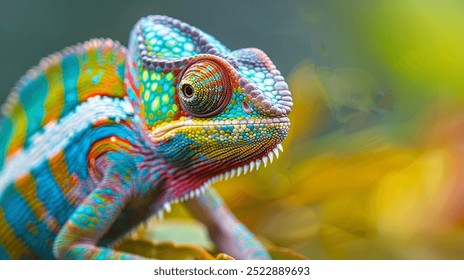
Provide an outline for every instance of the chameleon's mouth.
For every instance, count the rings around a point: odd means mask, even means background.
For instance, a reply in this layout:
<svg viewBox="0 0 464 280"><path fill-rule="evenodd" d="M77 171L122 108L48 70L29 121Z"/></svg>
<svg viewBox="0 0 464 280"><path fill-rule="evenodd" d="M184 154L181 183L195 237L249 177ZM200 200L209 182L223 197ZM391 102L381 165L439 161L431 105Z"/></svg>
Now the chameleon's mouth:
<svg viewBox="0 0 464 280"><path fill-rule="evenodd" d="M154 143L159 143L161 152L172 153L171 145L182 148L189 145L189 142L182 142L186 135L202 135L200 141L194 142L197 146L197 153L209 161L203 161L198 158L189 158L183 155L178 156L179 162L183 168L195 168L198 176L189 177L182 173L174 175L167 188L175 188L177 192L169 192L160 203L161 207L157 209L156 213L159 217L163 216L164 211L170 212L172 203L177 203L200 196L210 185L220 181L229 179L258 169L262 166L266 166L279 156L279 150L284 151L281 142L285 139L290 127L290 119L286 116L267 119L257 119L210 121L211 120L188 119L180 120L158 127L152 131L149 136ZM248 139L239 138L245 133L258 136ZM238 138L240 140L232 145L223 144ZM176 155L183 154L176 151ZM213 135L210 139L208 135Z"/></svg>
<svg viewBox="0 0 464 280"><path fill-rule="evenodd" d="M279 142L272 150L262 157L227 171L214 176L210 178L203 183L198 187L185 193L185 194L179 197L166 202L163 205L158 211L155 215L160 219L162 219L164 215L164 211L169 213L171 210L171 205L174 203L182 203L190 199L201 196L211 185L221 181L224 181L235 177L236 176L244 175L254 170L258 170L262 166L266 167L268 164L273 162L274 156L277 160L279 156L279 150L283 153L283 147Z"/></svg>
<svg viewBox="0 0 464 280"><path fill-rule="evenodd" d="M256 125L265 124L269 126L290 126L290 119L287 117L278 117L270 119L254 119L242 120L204 121L200 121L191 119L170 123L163 126L157 128L150 133L150 137L154 142L160 141L165 139L178 130L187 127L208 127L215 128L219 126L229 126Z"/></svg>

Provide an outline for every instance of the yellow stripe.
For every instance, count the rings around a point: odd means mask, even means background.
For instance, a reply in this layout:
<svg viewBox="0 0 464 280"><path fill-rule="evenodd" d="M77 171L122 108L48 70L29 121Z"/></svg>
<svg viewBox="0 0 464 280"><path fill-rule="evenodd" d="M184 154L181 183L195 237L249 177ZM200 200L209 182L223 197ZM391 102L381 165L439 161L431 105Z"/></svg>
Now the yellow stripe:
<svg viewBox="0 0 464 280"><path fill-rule="evenodd" d="M83 102L89 98L96 95L108 96L121 98L126 95L123 79L117 74L116 69L118 65L111 61L116 59L117 63L122 63L123 59L114 57L114 55L109 48L105 46L102 50L101 56L97 55L97 49L92 49L87 52L87 60L84 61L80 58L81 73L78 79L78 94L79 102ZM97 76L101 77L97 83L93 83L92 80Z"/></svg>
<svg viewBox="0 0 464 280"><path fill-rule="evenodd" d="M10 118L12 122L13 131L6 149L6 153L7 157L11 156L20 149L23 145L25 141L27 124L27 117L22 104L18 102L11 113Z"/></svg>
<svg viewBox="0 0 464 280"><path fill-rule="evenodd" d="M51 121L59 119L65 102L64 97L65 90L64 89L62 68L60 63L55 63L47 69L44 74L48 82L48 91L44 106L45 115L42 120L42 126L48 123Z"/></svg>
<svg viewBox="0 0 464 280"><path fill-rule="evenodd" d="M0 238L2 245L8 253L11 259L19 259L23 257L28 256L34 258L33 254L30 250L21 239L17 237L10 225L7 222L5 218L4 213L2 208L0 208Z"/></svg>
<svg viewBox="0 0 464 280"><path fill-rule="evenodd" d="M78 179L70 175L67 166L63 150L49 160L49 165L50 171L55 180L60 187L63 193L71 205L76 206L78 202L75 197L72 197L72 189L78 186Z"/></svg>

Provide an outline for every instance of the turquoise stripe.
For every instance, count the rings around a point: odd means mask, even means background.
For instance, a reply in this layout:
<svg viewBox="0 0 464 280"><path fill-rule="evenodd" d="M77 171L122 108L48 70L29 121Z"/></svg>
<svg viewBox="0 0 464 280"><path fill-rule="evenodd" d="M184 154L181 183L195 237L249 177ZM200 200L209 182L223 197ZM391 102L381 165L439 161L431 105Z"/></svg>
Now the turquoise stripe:
<svg viewBox="0 0 464 280"><path fill-rule="evenodd" d="M19 95L19 99L24 109L27 118L26 139L27 139L37 131L41 127L41 123L45 113L44 106L45 101L48 95L49 86L47 79L42 72L35 78L30 80L20 91Z"/></svg>
<svg viewBox="0 0 464 280"><path fill-rule="evenodd" d="M121 138L129 140L134 145L133 131L129 127L118 125L108 125L81 132L81 133L75 135L74 144L66 147L64 152L66 165L67 165L69 174L76 174L80 180L86 180L89 178L88 165L88 153L92 145L99 140L113 136L117 136Z"/></svg>
<svg viewBox="0 0 464 280"><path fill-rule="evenodd" d="M0 199L0 204L3 208L6 222L10 225L15 235L20 239L34 252L42 258L50 259L54 258L52 251L52 245L43 241L50 238L53 240L55 236L52 232L48 230L46 224L36 219L29 206L13 184L10 184ZM32 225L38 233L36 234L30 231Z"/></svg>
<svg viewBox="0 0 464 280"><path fill-rule="evenodd" d="M117 66L116 71L119 77L123 80L124 80L125 64L126 63L122 62Z"/></svg>
<svg viewBox="0 0 464 280"><path fill-rule="evenodd" d="M36 183L37 189L37 197L49 211L57 220L60 225L64 225L74 208L69 202L66 198L60 187L57 183L50 169L48 161L46 161L35 168L31 171L31 175L33 176Z"/></svg>
<svg viewBox="0 0 464 280"><path fill-rule="evenodd" d="M13 132L13 123L11 119L9 118L4 118L0 120L0 130L1 134L0 141L0 169L3 167L5 158L6 156L6 152L7 146L9 142Z"/></svg>
<svg viewBox="0 0 464 280"><path fill-rule="evenodd" d="M6 260L11 259L8 253L2 244L0 242L0 260Z"/></svg>
<svg viewBox="0 0 464 280"><path fill-rule="evenodd" d="M61 113L61 119L72 109L78 104L78 98L77 85L80 73L80 66L78 58L75 54L70 54L63 58L62 63L62 75L64 90L64 99L65 105L64 103L63 109Z"/></svg>

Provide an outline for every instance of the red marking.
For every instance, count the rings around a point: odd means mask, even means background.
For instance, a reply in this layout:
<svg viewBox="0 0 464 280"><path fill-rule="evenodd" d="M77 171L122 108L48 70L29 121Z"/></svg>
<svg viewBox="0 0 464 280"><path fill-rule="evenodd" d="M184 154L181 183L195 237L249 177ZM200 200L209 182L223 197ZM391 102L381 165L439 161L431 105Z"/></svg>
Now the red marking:
<svg viewBox="0 0 464 280"><path fill-rule="evenodd" d="M8 161L12 159L15 155L15 154L20 152L21 149L22 151L21 145L20 147L17 143L16 145L12 144L10 148L6 157L7 162Z"/></svg>
<svg viewBox="0 0 464 280"><path fill-rule="evenodd" d="M250 50L254 53L261 59L265 66L267 70L271 71L273 70L272 67L273 65L269 57L261 50L257 48L251 48Z"/></svg>
<svg viewBox="0 0 464 280"><path fill-rule="evenodd" d="M96 127L104 125L113 124L119 124L124 125L128 127L130 126L131 120L129 119L121 120L118 122L115 121L115 120L107 118L104 119L95 121L92 123L94 128L95 127Z"/></svg>
<svg viewBox="0 0 464 280"><path fill-rule="evenodd" d="M26 224L26 228L29 232L35 236L39 235L38 234L38 230L34 223L30 221L29 220Z"/></svg>
<svg viewBox="0 0 464 280"><path fill-rule="evenodd" d="M95 127L104 125L109 123L111 121L107 118L99 120L93 122L93 126Z"/></svg>
<svg viewBox="0 0 464 280"><path fill-rule="evenodd" d="M130 142L126 139L115 136L111 136L97 141L92 144L87 155L89 162L89 171L93 177L99 180L103 178L103 174L99 171L103 169L102 162L98 162L98 166L97 161L100 157L109 152L128 151L130 150L132 146Z"/></svg>
<svg viewBox="0 0 464 280"><path fill-rule="evenodd" d="M172 70L172 72L174 76L178 76L179 72L180 74L180 69L178 68L176 68Z"/></svg>
<svg viewBox="0 0 464 280"><path fill-rule="evenodd" d="M135 93L138 96L136 97L140 97L140 92L138 88L135 85L134 81L135 77L131 75L131 72L129 68L128 67L130 66L126 66L125 74L126 78L128 81L129 82L127 86L131 88ZM136 66L134 62L132 65L136 70Z"/></svg>

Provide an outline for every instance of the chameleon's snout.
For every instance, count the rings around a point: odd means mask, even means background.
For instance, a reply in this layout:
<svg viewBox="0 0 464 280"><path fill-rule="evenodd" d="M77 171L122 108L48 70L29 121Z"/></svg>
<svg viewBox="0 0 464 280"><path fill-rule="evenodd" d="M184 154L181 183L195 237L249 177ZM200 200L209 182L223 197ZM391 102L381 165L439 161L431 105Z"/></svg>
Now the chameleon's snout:
<svg viewBox="0 0 464 280"><path fill-rule="evenodd" d="M285 116L289 114L293 105L292 97L287 84L284 78L266 54L262 51L256 48L247 48L231 52L231 56L237 61L237 67L239 74L238 81L241 88L248 98L259 112L267 116L274 117Z"/></svg>

